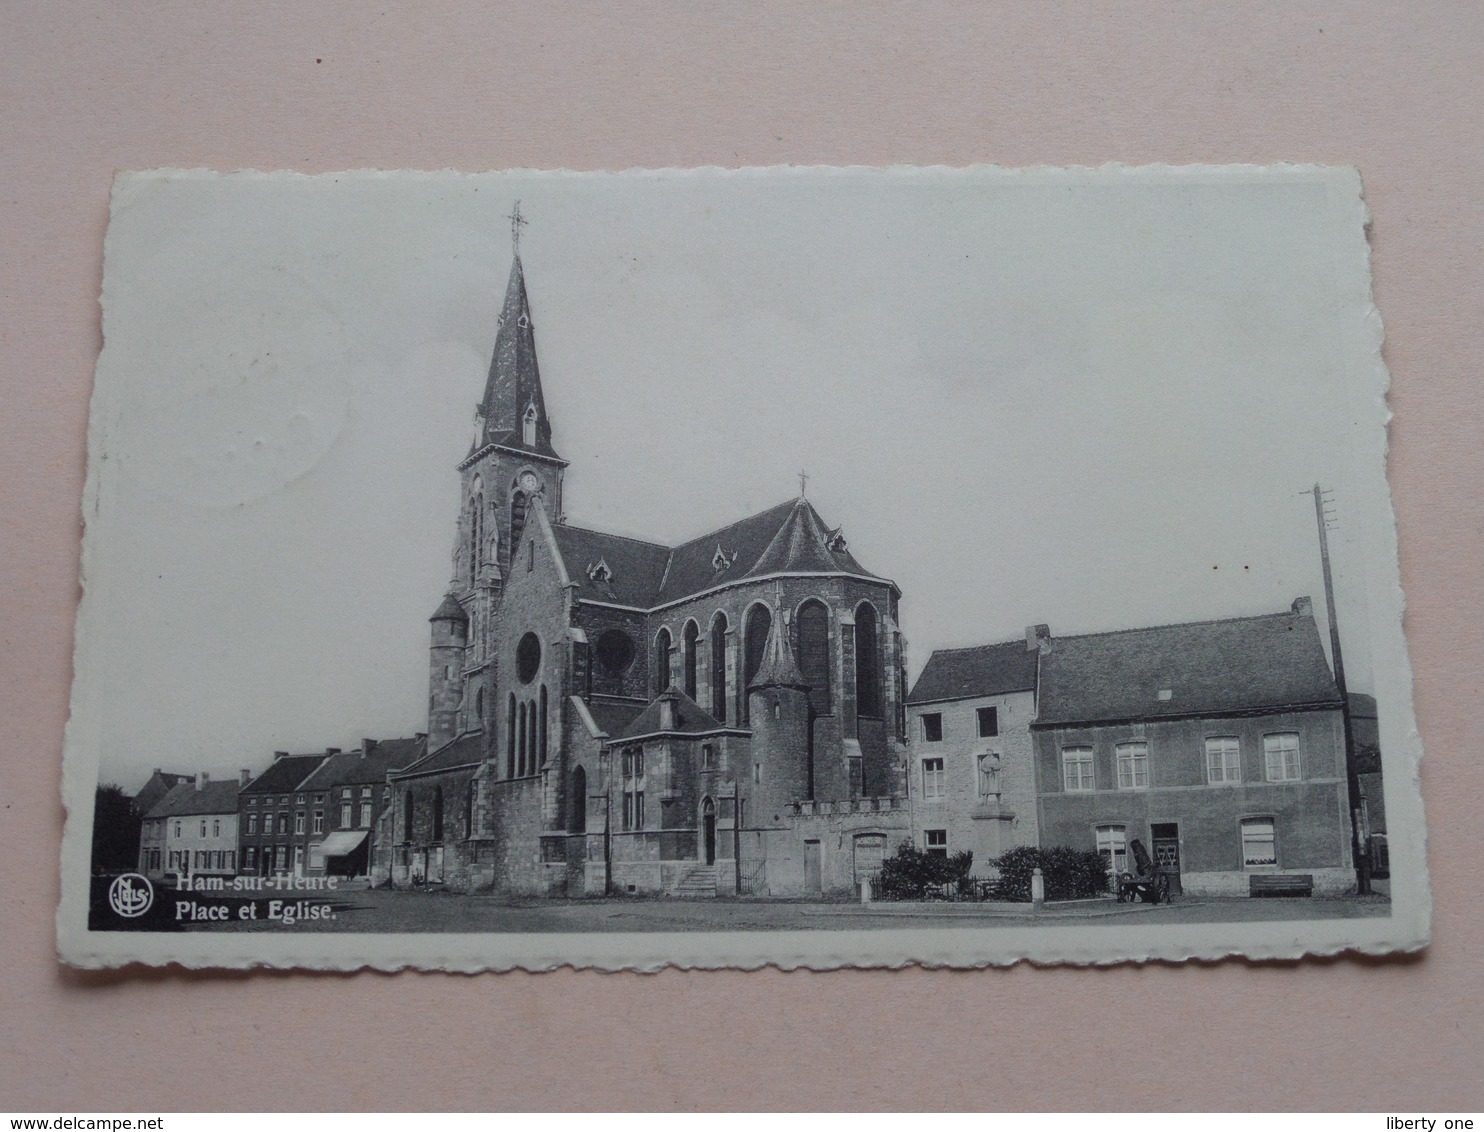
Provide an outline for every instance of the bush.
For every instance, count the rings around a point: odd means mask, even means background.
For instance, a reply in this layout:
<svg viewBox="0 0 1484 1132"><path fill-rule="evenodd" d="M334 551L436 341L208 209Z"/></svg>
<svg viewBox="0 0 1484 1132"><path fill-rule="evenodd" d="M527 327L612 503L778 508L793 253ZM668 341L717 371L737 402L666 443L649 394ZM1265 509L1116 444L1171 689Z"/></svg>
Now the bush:
<svg viewBox="0 0 1484 1132"><path fill-rule="evenodd" d="M946 885L956 894L967 894L971 889L969 874L973 861L973 853L967 850L948 856L931 855L920 850L909 841L903 841L894 856L884 860L876 882L877 896L887 900L903 900L922 899L932 890L939 890Z"/></svg>
<svg viewBox="0 0 1484 1132"><path fill-rule="evenodd" d="M1094 850L1083 851L1061 846L1046 848L1023 846L1011 850L990 863L998 869L999 876L990 889L991 899L1021 902L1029 902L1031 898L1031 880L1034 869L1039 867L1042 871L1047 901L1095 897L1107 893L1109 884L1106 859Z"/></svg>

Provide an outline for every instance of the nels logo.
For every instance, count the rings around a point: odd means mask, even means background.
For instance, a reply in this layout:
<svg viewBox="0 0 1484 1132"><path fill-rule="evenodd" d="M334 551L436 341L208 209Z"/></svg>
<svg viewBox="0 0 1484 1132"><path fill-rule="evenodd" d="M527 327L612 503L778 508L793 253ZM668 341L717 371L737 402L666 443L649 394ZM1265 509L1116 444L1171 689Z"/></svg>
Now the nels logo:
<svg viewBox="0 0 1484 1132"><path fill-rule="evenodd" d="M108 893L109 904L115 913L126 918L133 918L143 915L153 904L153 889L150 881L143 876L133 873L119 875L110 885Z"/></svg>

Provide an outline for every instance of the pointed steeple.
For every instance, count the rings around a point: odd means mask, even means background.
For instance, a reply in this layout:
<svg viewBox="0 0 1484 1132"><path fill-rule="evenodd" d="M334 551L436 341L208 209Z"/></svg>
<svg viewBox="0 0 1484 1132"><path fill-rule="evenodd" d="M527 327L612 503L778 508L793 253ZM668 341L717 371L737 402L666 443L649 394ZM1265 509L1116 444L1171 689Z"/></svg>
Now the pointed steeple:
<svg viewBox="0 0 1484 1132"><path fill-rule="evenodd" d="M555 457L539 374L533 328L520 257L518 251L513 260L480 414L482 421L479 443L501 445Z"/></svg>
<svg viewBox="0 0 1484 1132"><path fill-rule="evenodd" d="M810 686L801 673L786 640L786 630L776 616L772 621L764 648L764 655L758 670L749 684L748 691L770 687L783 687L807 690Z"/></svg>

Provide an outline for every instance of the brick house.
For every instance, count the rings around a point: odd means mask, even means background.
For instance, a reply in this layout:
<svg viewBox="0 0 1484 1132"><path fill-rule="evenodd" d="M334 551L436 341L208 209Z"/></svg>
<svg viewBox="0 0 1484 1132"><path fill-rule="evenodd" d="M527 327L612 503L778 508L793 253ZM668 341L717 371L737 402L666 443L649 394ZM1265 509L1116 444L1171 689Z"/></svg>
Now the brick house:
<svg viewBox="0 0 1484 1132"><path fill-rule="evenodd" d="M389 740L363 739L359 749L329 753L296 789L295 796L305 796L308 813L302 834L297 831L297 810L292 843L292 860L303 859L302 875L368 876L375 827L392 794L387 775L419 759L426 750L426 735Z"/></svg>
<svg viewBox="0 0 1484 1132"><path fill-rule="evenodd" d="M590 894L613 890L811 892L848 888L871 851L855 854L856 839L909 831L901 776L905 645L898 628L898 588L857 562L843 537L801 496L673 547L575 527L563 522L564 462L552 447L523 272L518 256L512 266L473 449L459 467L462 494L452 586L431 618L428 755L391 776L393 799L379 830L373 875L400 884L421 881L535 894ZM747 860L718 865L730 841Z"/></svg>
<svg viewBox="0 0 1484 1132"><path fill-rule="evenodd" d="M169 875L232 876L237 870L238 840L238 790L243 783L231 780L212 782L204 772L174 785L143 817L139 866L142 873L156 879Z"/></svg>
<svg viewBox="0 0 1484 1132"><path fill-rule="evenodd" d="M1252 875L1307 874L1320 894L1354 891L1342 704L1306 597L1284 613L1044 640L1040 657L1037 719L1031 724L1040 844L1100 850L1115 870L1132 869L1128 843L1139 837L1188 894L1246 895Z"/></svg>
<svg viewBox="0 0 1484 1132"><path fill-rule="evenodd" d="M938 650L931 655L907 698L907 731L913 752L910 762L913 832L918 848L931 853L953 854L967 849L974 854L972 876L986 877L992 874L989 862L1015 846L1038 844L1036 792L1030 726L1036 714L1036 688L1039 648L1046 627L1034 625L1023 640L967 648Z"/></svg>
<svg viewBox="0 0 1484 1132"><path fill-rule="evenodd" d="M243 873L257 875L288 874L302 875L307 862L306 832L310 827L312 810L326 806L327 791L309 792L302 789L303 782L329 757L340 752L332 748L320 754L292 755L287 752L275 752L274 760L264 772L247 783L238 794L239 870ZM314 801L316 793L322 796L319 802Z"/></svg>

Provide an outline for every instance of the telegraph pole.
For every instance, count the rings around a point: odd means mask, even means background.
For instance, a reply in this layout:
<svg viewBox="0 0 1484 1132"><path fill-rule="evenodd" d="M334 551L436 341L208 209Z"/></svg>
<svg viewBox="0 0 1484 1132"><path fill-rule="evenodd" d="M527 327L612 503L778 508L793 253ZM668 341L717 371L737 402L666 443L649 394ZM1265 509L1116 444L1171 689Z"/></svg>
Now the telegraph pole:
<svg viewBox="0 0 1484 1132"><path fill-rule="evenodd" d="M1351 823L1352 854L1356 875L1358 893L1364 895L1370 892L1369 862L1360 835L1362 804L1354 747L1349 696L1345 676L1337 621L1336 606L1327 536L1327 530L1333 514L1327 512L1324 490L1317 482L1311 490L1299 494L1312 494L1314 499L1335 682L1342 702L1342 717L1345 763Z"/></svg>

